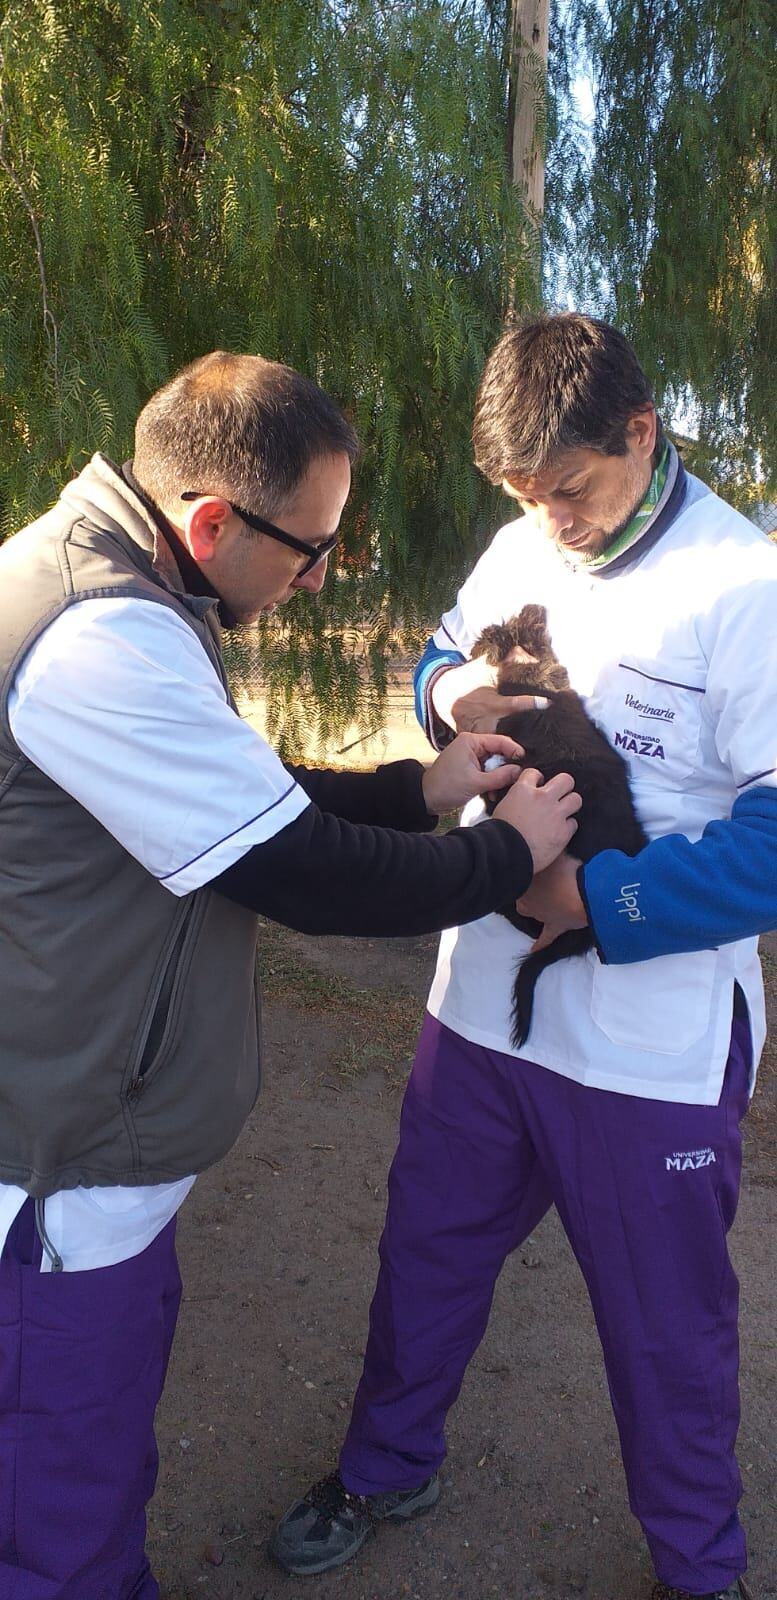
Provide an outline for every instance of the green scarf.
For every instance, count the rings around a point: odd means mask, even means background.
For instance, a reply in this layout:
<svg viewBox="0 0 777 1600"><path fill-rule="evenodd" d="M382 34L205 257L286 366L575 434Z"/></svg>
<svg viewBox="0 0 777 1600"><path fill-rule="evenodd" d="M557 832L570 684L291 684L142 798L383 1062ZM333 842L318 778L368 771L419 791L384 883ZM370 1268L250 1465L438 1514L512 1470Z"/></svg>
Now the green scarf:
<svg viewBox="0 0 777 1600"><path fill-rule="evenodd" d="M665 489L670 461L670 447L667 443L653 472L645 497L624 530L606 550L597 556L590 556L582 553L576 558L590 569L603 568L636 542L641 536L653 515Z"/></svg>

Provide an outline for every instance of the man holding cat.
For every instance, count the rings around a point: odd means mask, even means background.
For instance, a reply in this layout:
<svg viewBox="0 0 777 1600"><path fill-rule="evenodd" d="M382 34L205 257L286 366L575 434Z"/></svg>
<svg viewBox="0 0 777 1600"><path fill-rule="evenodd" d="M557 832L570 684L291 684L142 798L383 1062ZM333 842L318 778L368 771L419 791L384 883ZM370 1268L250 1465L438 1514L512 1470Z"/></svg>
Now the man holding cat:
<svg viewBox="0 0 777 1600"><path fill-rule="evenodd" d="M738 1203L740 1127L765 1033L756 935L777 923L777 636L777 552L748 522L687 472L663 432L650 387L631 347L615 328L581 315L563 314L528 321L505 332L486 365L476 405L474 443L480 469L519 503L525 515L497 533L430 641L416 675L419 716L437 749L459 729L494 729L502 710L491 672L470 654L482 629L533 604L545 606L553 649L592 716L627 760L637 812L651 842L634 859L608 849L582 868L568 857L536 882L519 907L545 925L543 939L590 921L597 948L547 969L538 983L530 1038L519 1050L510 1043L510 1002L515 966L530 942L498 915L444 934L426 1020L404 1105L365 1364L337 1474L296 1503L275 1532L270 1549L290 1571L319 1571L349 1558L380 1519L399 1520L431 1506L437 1498L445 1419L486 1325L495 1282L504 1261L555 1203L583 1271L600 1332L633 1510L641 1522L656 1569L654 1600L747 1596L745 1539L737 1516L737 1284L725 1242ZM465 811L464 822L480 821L481 802Z"/></svg>

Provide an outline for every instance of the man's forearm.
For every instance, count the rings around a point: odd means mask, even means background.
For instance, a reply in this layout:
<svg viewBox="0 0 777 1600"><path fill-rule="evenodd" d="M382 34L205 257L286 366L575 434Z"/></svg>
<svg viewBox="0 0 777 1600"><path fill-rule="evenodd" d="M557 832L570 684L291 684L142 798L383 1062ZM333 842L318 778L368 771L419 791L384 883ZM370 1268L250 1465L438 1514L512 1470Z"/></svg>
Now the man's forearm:
<svg viewBox="0 0 777 1600"><path fill-rule="evenodd" d="M429 933L479 918L516 899L527 888L532 876L532 856L522 836L508 822L492 819L473 828L457 829L437 839L347 823L311 805L292 823L267 842L254 847L211 883L211 887L251 910L306 933L390 936Z"/></svg>
<svg viewBox="0 0 777 1600"><path fill-rule="evenodd" d="M343 772L286 764L290 773L321 812L329 812L347 821L416 832L427 832L435 828L438 818L427 810L422 789L422 781L425 769L420 762L410 759L386 763L369 773Z"/></svg>

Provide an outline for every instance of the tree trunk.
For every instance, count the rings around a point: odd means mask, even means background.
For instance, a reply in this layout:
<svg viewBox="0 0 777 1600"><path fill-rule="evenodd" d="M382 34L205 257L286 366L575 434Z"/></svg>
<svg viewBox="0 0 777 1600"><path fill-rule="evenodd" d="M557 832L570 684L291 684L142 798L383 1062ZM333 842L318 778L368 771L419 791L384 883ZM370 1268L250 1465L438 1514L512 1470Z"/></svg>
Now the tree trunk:
<svg viewBox="0 0 777 1600"><path fill-rule="evenodd" d="M519 193L524 209L526 242L534 261L536 288L540 291L544 197L546 102L550 0L512 0L510 32L508 117L508 158L511 181Z"/></svg>

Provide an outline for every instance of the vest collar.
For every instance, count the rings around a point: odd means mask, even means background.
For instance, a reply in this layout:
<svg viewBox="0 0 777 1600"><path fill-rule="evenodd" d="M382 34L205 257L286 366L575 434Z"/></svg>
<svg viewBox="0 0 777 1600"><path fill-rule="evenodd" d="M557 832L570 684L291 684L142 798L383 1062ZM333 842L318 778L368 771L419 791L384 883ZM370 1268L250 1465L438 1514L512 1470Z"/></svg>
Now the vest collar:
<svg viewBox="0 0 777 1600"><path fill-rule="evenodd" d="M237 620L213 586L169 522L147 494L135 477L132 460L124 463L119 472L120 478L143 508L146 518L153 524L154 536L153 562L155 567L177 591L185 594L197 614L202 615L215 606L221 626L228 629L237 626Z"/></svg>

